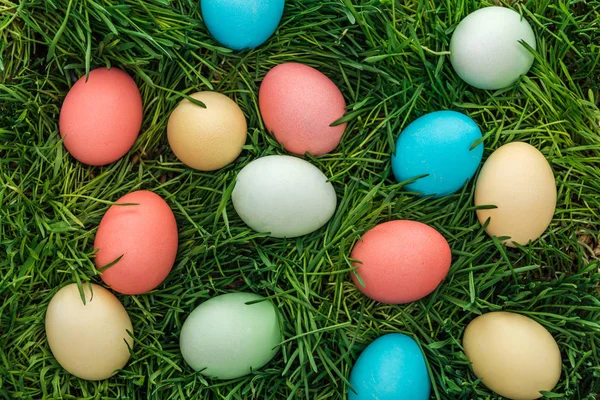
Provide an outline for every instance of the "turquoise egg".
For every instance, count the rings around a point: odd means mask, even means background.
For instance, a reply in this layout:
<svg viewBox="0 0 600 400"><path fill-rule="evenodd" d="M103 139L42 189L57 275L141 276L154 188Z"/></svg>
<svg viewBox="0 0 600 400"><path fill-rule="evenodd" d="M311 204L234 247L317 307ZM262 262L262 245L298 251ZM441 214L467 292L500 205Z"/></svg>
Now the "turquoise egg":
<svg viewBox="0 0 600 400"><path fill-rule="evenodd" d="M474 143L482 138L481 130L473 120L464 114L452 111L438 111L424 115L413 122L404 129L397 140L395 153L392 157L392 169L397 181L402 182L421 177L406 185L405 188L422 196L427 196L431 195L439 197L451 194L461 189L469 179L473 177L481 161L483 153L483 143L479 143L475 148L471 149Z"/></svg>
<svg viewBox="0 0 600 400"><path fill-rule="evenodd" d="M421 400L428 400L430 396L431 384L424 357L417 343L411 338L403 334L393 333L382 336L371 343L359 356L351 372L350 383L354 391L349 389L348 400L396 400L400 399Z"/></svg>
<svg viewBox="0 0 600 400"><path fill-rule="evenodd" d="M284 8L285 0L201 0L201 12L207 28L211 34L219 43L233 50L251 49L263 44L275 31L281 19Z"/></svg>

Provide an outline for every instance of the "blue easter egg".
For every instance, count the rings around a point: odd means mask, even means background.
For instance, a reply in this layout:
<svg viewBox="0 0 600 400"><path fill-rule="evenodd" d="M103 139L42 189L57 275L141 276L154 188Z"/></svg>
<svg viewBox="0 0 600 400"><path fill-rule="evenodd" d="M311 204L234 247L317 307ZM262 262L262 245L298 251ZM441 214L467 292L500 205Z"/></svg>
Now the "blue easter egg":
<svg viewBox="0 0 600 400"><path fill-rule="evenodd" d="M424 115L413 122L402 131L396 143L396 151L392 158L392 167L395 177L398 182L406 181L424 175L428 175L412 182L405 186L407 190L417 192L422 196L432 195L439 197L456 192L474 175L481 161L483 153L483 143L470 150L475 141L482 138L481 130L473 120L464 114L452 111L438 111Z"/></svg>
<svg viewBox="0 0 600 400"><path fill-rule="evenodd" d="M285 0L201 0L201 10L204 21L209 31L214 38L223 45L234 50L251 49L263 44L275 31L282 17Z"/></svg>
<svg viewBox="0 0 600 400"><path fill-rule="evenodd" d="M367 346L357 360L351 372L350 383L354 391L349 389L348 400L396 400L400 399L421 400L429 400L431 384L424 357L417 343L411 338L403 334L391 333L380 337Z"/></svg>

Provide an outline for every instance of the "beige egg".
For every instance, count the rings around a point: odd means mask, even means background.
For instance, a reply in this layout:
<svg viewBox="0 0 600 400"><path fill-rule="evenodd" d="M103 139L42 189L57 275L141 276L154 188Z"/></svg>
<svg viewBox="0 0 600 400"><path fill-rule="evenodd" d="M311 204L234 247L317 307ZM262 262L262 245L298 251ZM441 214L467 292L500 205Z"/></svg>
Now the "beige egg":
<svg viewBox="0 0 600 400"><path fill-rule="evenodd" d="M100 286L92 284L90 289L84 282L83 287L86 304L82 300L77 284L71 284L64 287L57 292L51 300L46 313L45 324L47 338L51 351L60 365L70 373L80 378L88 380L101 380L109 378L119 369L124 367L130 356L128 345L133 349L133 340L127 331L133 332L132 323L125 309L119 301L111 292Z"/></svg>
<svg viewBox="0 0 600 400"><path fill-rule="evenodd" d="M496 209L477 209L477 217L482 225L490 218L486 231L491 236L501 237L506 236L511 238L503 242L510 247L515 247L514 242L524 245L540 237L549 225L553 217L556 205L557 195L556 184L552 170L542 153L529 144L521 142L514 142L502 146L492 153L483 166L477 180L475 194L475 206L496 205Z"/></svg>
<svg viewBox="0 0 600 400"><path fill-rule="evenodd" d="M540 391L551 391L559 381L561 373L561 355L557 343L551 335L542 325L527 317L517 314L506 312L492 312L476 318L467 326L463 339L463 347L468 359L472 362L473 371L478 378L482 378L482 383L496 393L509 399L518 400L529 400L541 397Z"/></svg>
<svg viewBox="0 0 600 400"><path fill-rule="evenodd" d="M171 149L180 161L192 168L203 171L210 171L220 169L235 160L241 152L247 136L247 126L245 116L237 104L227 96L219 93L206 91L195 93L189 96L205 104L206 108L194 104L186 99L182 100L170 116L167 128L168 139Z"/></svg>

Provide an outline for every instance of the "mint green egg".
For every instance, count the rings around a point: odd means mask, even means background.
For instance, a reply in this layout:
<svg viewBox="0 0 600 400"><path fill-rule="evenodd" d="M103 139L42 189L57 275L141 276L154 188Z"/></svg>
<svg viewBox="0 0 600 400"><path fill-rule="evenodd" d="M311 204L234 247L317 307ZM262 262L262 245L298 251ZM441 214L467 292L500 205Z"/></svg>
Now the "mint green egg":
<svg viewBox="0 0 600 400"><path fill-rule="evenodd" d="M180 348L184 359L194 369L209 377L219 379L234 379L248 374L266 365L277 353L282 338L278 314L274 305L263 297L252 293L229 293L212 298L199 305L188 317L184 323L180 336ZM257 303L247 304L258 300L264 300Z"/></svg>

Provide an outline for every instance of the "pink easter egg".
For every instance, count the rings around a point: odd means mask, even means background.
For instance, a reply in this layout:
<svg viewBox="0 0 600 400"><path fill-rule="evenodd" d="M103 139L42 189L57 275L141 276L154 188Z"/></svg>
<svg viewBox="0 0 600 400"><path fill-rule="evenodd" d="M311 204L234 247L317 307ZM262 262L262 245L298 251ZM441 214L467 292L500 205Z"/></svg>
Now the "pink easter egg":
<svg viewBox="0 0 600 400"><path fill-rule="evenodd" d="M308 153L316 156L328 153L337 147L341 139L347 124L332 126L330 125L343 116L345 111L346 103L341 91L326 75L311 67L297 63L284 63L273 68L266 75L260 87L259 96L259 105L263 120L267 128L284 147L289 152L301 155Z"/></svg>

